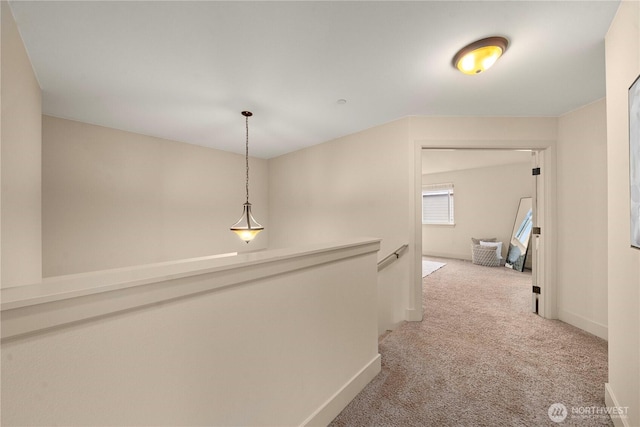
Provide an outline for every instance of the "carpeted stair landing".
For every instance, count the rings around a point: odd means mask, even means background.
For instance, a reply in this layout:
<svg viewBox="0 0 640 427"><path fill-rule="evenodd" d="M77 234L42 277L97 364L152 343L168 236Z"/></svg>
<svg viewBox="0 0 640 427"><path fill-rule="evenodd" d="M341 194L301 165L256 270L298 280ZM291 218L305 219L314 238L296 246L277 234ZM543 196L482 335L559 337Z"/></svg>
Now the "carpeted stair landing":
<svg viewBox="0 0 640 427"><path fill-rule="evenodd" d="M425 321L406 323L382 339L379 345L382 358L382 371L333 422L331 426L556 426L612 426L612 422L607 415L580 416L571 414L572 408L604 407L604 385L607 380L607 342L562 322L542 319L531 312L531 275L506 269L477 266L469 262L447 259L447 265L423 279ZM549 406L561 402L568 410L568 417L561 423L552 422L548 414Z"/></svg>

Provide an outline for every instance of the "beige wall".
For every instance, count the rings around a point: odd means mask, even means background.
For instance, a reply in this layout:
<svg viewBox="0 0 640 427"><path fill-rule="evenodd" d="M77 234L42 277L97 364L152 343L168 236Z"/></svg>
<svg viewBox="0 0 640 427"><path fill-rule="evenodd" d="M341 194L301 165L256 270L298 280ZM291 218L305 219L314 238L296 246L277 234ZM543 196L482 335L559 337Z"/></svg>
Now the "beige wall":
<svg viewBox="0 0 640 427"><path fill-rule="evenodd" d="M99 273L82 275L82 282L57 279L48 283L59 290L81 287L102 285L103 292L94 293L90 288L86 297L63 298L52 296L54 302L18 309L19 315L9 316L10 324L21 330L20 324L37 329L26 335L10 337L2 342L2 426L274 426L327 425L380 370L376 324L375 295L377 241L336 241L335 247L314 246L301 251L287 250L198 262L192 274L154 266L128 269L114 274ZM40 311L64 324L51 330L30 316ZM145 286L137 286L140 277L153 277L158 281L147 280Z"/></svg>
<svg viewBox="0 0 640 427"><path fill-rule="evenodd" d="M379 258L384 257L408 242L411 249L393 265L381 271L378 279L380 300L379 307L380 332L392 328L405 319L405 311L409 306L409 285L411 281L413 242L411 227L412 180L411 145L407 137L407 120L404 119L269 160L270 206L271 231L270 244L273 248L335 240L350 237L372 236L382 238Z"/></svg>
<svg viewBox="0 0 640 427"><path fill-rule="evenodd" d="M262 249L267 245L269 230L267 161L251 158L251 198L255 218L268 228L247 245L228 229L240 217L245 197L244 156L196 146L43 115L43 272L45 277L231 252Z"/></svg>
<svg viewBox="0 0 640 427"><path fill-rule="evenodd" d="M606 37L606 88L607 94L606 107L607 119L608 237L608 315L609 337L609 373L608 393L620 406L629 406L628 426L640 426L640 251L630 248L629 175L628 89L640 71L640 3L633 1L622 1Z"/></svg>
<svg viewBox="0 0 640 427"><path fill-rule="evenodd" d="M559 118L558 135L558 161L557 186L558 208L558 312L559 318L603 338L607 338L607 191L606 102L602 99Z"/></svg>
<svg viewBox="0 0 640 427"><path fill-rule="evenodd" d="M555 145L557 134L557 118L544 118L484 117L431 117L417 116L410 118L410 136L413 141L422 142L424 147L483 148L547 148Z"/></svg>
<svg viewBox="0 0 640 427"><path fill-rule="evenodd" d="M281 156L270 160L270 217L272 221L271 247L281 247L323 241L330 241L341 237L370 235L383 238L381 253L386 253L394 250L398 244L406 243L408 230L407 204L409 197L408 143L406 131L406 119L395 122Z"/></svg>
<svg viewBox="0 0 640 427"><path fill-rule="evenodd" d="M503 243L502 258L506 258L509 243L520 199L531 196L533 185L531 170L531 162L479 168L423 175L423 184L446 183L454 183L454 206L455 226L422 225L422 253L426 255L440 256L471 260L470 237L495 237ZM428 149L423 155L429 156Z"/></svg>
<svg viewBox="0 0 640 427"><path fill-rule="evenodd" d="M42 279L41 258L42 247L41 240L41 92L7 1L1 1L0 5L1 23L1 95L1 136L1 215L1 276L2 288L38 282Z"/></svg>

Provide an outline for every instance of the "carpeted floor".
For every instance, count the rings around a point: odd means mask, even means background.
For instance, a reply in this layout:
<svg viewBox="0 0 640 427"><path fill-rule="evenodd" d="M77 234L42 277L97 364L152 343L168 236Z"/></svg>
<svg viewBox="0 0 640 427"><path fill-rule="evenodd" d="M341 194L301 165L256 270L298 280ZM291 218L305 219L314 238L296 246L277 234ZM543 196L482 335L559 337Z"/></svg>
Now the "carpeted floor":
<svg viewBox="0 0 640 427"><path fill-rule="evenodd" d="M571 411L579 411L584 414L588 407L604 407L604 384L607 380L607 342L559 321L545 320L530 312L531 275L507 269L477 266L465 261L434 259L448 262L445 266L423 279L425 316L423 322L409 322L383 337L379 344L382 357L382 371L333 422L330 426L493 426L613 426L607 415L580 415ZM567 417L561 424L550 421L549 406L561 402L567 409Z"/></svg>

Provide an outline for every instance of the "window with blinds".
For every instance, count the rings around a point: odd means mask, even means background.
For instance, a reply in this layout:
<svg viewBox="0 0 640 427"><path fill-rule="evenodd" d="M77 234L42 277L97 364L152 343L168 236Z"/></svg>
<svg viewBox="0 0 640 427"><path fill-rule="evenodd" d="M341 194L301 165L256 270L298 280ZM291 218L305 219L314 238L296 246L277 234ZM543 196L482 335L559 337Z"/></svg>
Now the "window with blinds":
<svg viewBox="0 0 640 427"><path fill-rule="evenodd" d="M454 225L454 197L453 184L447 184L433 184L423 186L422 197L422 220L423 224L437 224Z"/></svg>

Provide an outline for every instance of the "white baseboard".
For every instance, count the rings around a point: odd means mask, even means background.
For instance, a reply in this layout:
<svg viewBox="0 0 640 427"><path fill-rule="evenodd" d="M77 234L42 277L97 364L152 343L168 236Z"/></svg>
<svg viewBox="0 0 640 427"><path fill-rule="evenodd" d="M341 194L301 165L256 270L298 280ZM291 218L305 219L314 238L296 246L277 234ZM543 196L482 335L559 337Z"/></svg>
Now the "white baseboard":
<svg viewBox="0 0 640 427"><path fill-rule="evenodd" d="M607 326L593 321L584 317L568 311L560 309L558 312L558 319L564 322L581 329L605 340L608 340L608 328Z"/></svg>
<svg viewBox="0 0 640 427"><path fill-rule="evenodd" d="M353 377L307 419L300 426L327 426L356 396L381 370L381 357L378 353L366 366Z"/></svg>
<svg viewBox="0 0 640 427"><path fill-rule="evenodd" d="M430 257L445 258L467 260L471 261L471 252L469 249L469 252L461 253L436 252L422 253L422 257L427 257L432 256Z"/></svg>
<svg viewBox="0 0 640 427"><path fill-rule="evenodd" d="M621 407L614 394L609 383L605 383L605 403L608 408L614 407ZM629 423L627 418L617 417L611 417L615 427L630 427Z"/></svg>

